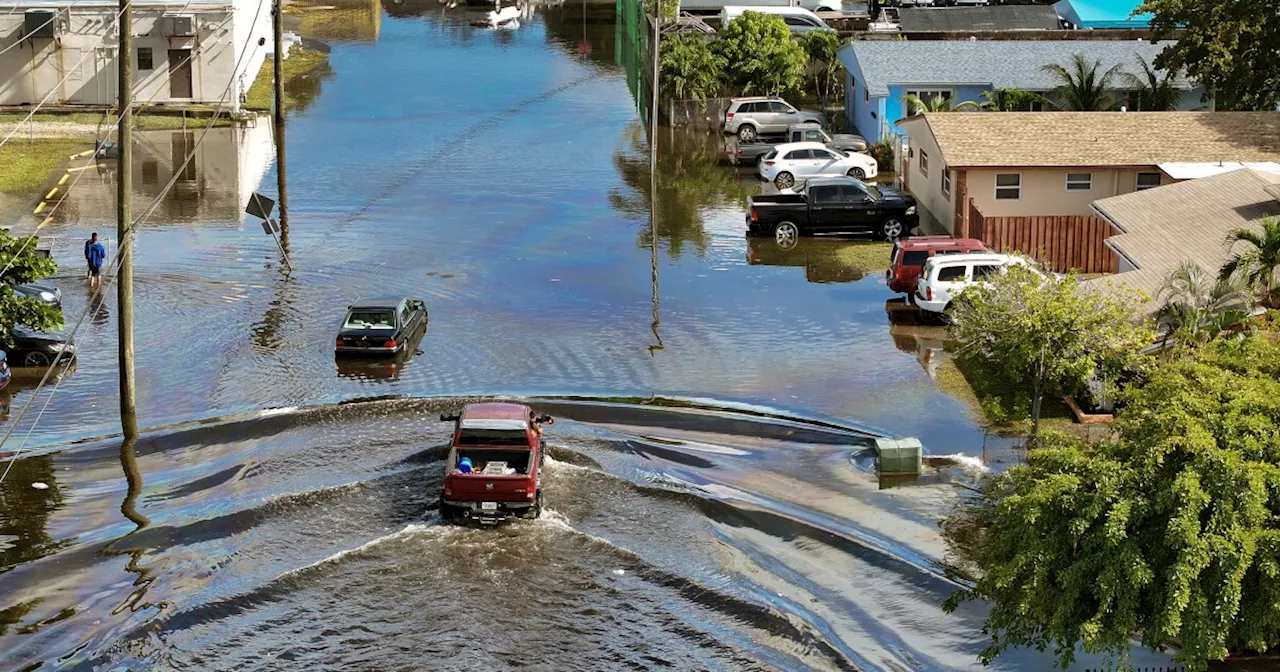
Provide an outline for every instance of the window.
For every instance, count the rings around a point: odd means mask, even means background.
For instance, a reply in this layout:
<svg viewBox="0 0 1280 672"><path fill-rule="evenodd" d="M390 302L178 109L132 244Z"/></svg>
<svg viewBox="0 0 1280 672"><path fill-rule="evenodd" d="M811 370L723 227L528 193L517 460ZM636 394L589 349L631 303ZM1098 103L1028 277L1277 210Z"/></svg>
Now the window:
<svg viewBox="0 0 1280 672"><path fill-rule="evenodd" d="M406 325L409 321L411 314L410 306L406 303L401 309L401 324Z"/></svg>
<svg viewBox="0 0 1280 672"><path fill-rule="evenodd" d="M826 160L835 160L837 157L829 151L820 149L812 149L813 158L817 159Z"/></svg>
<svg viewBox="0 0 1280 672"><path fill-rule="evenodd" d="M149 71L154 69L153 56L153 52L152 48L146 47L139 47L137 50L137 67L139 71Z"/></svg>
<svg viewBox="0 0 1280 672"><path fill-rule="evenodd" d="M951 174L948 168L944 164L942 171L942 192L949 197L951 193Z"/></svg>
<svg viewBox="0 0 1280 672"><path fill-rule="evenodd" d="M811 159L811 150L795 150L788 153L784 158L786 160L807 160Z"/></svg>
<svg viewBox="0 0 1280 672"><path fill-rule="evenodd" d="M792 113L796 111L786 104L779 102L772 102L768 104L771 112L778 113Z"/></svg>
<svg viewBox="0 0 1280 672"><path fill-rule="evenodd" d="M997 275L1001 270L1001 266L997 265L975 265L973 268L973 279L978 280L986 277L990 275Z"/></svg>
<svg viewBox="0 0 1280 672"><path fill-rule="evenodd" d="M864 95L864 102L869 104L869 87L864 87L863 91Z"/></svg>
<svg viewBox="0 0 1280 672"><path fill-rule="evenodd" d="M1161 173L1139 172L1136 177L1136 190L1143 190L1161 186Z"/></svg>
<svg viewBox="0 0 1280 672"><path fill-rule="evenodd" d="M826 139L822 135L821 131L815 130L806 130L804 133L804 140L812 142L822 142Z"/></svg>
<svg viewBox="0 0 1280 672"><path fill-rule="evenodd" d="M858 185L841 185L842 199L845 203L858 204L869 202L871 198L864 188Z"/></svg>
<svg viewBox="0 0 1280 672"><path fill-rule="evenodd" d="M1021 184L1021 178L1020 174L997 174L995 178L995 200L1020 200Z"/></svg>
<svg viewBox="0 0 1280 672"><path fill-rule="evenodd" d="M934 99L951 100L953 95L951 90L935 89L922 89L918 90L907 90L906 95L915 97L922 101L925 105L929 105ZM907 108L908 116L912 111Z"/></svg>
<svg viewBox="0 0 1280 672"><path fill-rule="evenodd" d="M1091 191L1091 173L1068 173L1066 176L1066 191Z"/></svg>
<svg viewBox="0 0 1280 672"><path fill-rule="evenodd" d="M966 273L966 267L962 265L948 266L940 268L937 274L936 281L960 281L964 280Z"/></svg>
<svg viewBox="0 0 1280 672"><path fill-rule="evenodd" d="M928 176L928 156L925 151L921 150L920 153L920 163L919 161L920 172L924 175Z"/></svg>
<svg viewBox="0 0 1280 672"><path fill-rule="evenodd" d="M834 204L840 200L840 191L838 186L825 186L824 187L816 188L811 191L814 204Z"/></svg>
<svg viewBox="0 0 1280 672"><path fill-rule="evenodd" d="M908 251L903 255L902 266L921 266L926 262L929 257L928 251Z"/></svg>
<svg viewBox="0 0 1280 672"><path fill-rule="evenodd" d="M393 310L375 309L363 309L361 310L353 310L349 315L344 325L345 329L394 329L395 315Z"/></svg>

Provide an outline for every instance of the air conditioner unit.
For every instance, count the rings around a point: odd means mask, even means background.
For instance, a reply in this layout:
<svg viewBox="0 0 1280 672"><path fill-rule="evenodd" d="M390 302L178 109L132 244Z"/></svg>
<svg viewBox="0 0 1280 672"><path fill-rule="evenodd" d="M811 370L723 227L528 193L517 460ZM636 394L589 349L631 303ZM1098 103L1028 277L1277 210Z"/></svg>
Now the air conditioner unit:
<svg viewBox="0 0 1280 672"><path fill-rule="evenodd" d="M163 28L165 36L194 36L195 32L194 23L194 17L190 16L165 16L163 19Z"/></svg>
<svg viewBox="0 0 1280 672"><path fill-rule="evenodd" d="M23 32L24 38L56 38L62 33L57 10L51 9L30 9L25 12L24 19L24 28Z"/></svg>

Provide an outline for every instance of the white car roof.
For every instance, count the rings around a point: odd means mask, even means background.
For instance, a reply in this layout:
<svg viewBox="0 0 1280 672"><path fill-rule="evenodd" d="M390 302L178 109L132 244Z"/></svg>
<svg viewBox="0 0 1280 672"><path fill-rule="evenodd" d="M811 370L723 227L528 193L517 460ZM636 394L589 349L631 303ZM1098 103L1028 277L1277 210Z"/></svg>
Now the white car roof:
<svg viewBox="0 0 1280 672"><path fill-rule="evenodd" d="M959 265L981 262L994 262L1005 263L1026 262L1025 258L1019 255L992 253L988 254L980 253L965 253L961 254L950 254L936 255L929 258L926 263L936 266Z"/></svg>
<svg viewBox="0 0 1280 672"><path fill-rule="evenodd" d="M815 18L819 18L815 13L803 7L781 6L734 6L731 5L723 7L723 11L727 14L733 16L740 15L746 12L756 12L769 14L788 15L801 15Z"/></svg>
<svg viewBox="0 0 1280 672"><path fill-rule="evenodd" d="M780 153L796 150L809 149L829 149L826 145L820 142L808 141L804 142L787 143L775 145L774 149Z"/></svg>

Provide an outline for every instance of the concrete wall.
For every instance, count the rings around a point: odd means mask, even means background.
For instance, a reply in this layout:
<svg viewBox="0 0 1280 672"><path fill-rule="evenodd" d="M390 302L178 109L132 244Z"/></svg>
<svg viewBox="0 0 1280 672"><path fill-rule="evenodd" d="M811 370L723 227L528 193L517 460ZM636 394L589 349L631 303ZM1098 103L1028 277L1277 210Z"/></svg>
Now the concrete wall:
<svg viewBox="0 0 1280 672"><path fill-rule="evenodd" d="M909 165L907 179L911 193L917 197L918 207L923 208L935 222L949 233L954 234L954 199L957 198L954 172L951 192L949 196L942 192L942 174L949 169L943 160L942 155L932 135L925 133L922 138L911 138ZM929 163L927 176L921 171L922 155L927 155Z"/></svg>
<svg viewBox="0 0 1280 672"><path fill-rule="evenodd" d="M270 47L270 6L265 2L255 21L256 0L234 0L234 4L137 4L134 9L134 64L137 69L138 48L152 49L152 70L135 69L134 99L140 104L218 103L233 84L226 103L238 111L242 92L246 91ZM58 20L62 27L61 38L33 38L22 40L25 9L39 5L0 5L0 50L19 43L0 55L0 105L70 104L107 105L115 103L117 38L114 5L79 5L63 10ZM176 98L171 95L169 50L193 49L190 59L192 98ZM195 38L166 37L160 19L164 14L194 16ZM258 46L258 38L267 38L267 46ZM247 43L248 54L240 59Z"/></svg>

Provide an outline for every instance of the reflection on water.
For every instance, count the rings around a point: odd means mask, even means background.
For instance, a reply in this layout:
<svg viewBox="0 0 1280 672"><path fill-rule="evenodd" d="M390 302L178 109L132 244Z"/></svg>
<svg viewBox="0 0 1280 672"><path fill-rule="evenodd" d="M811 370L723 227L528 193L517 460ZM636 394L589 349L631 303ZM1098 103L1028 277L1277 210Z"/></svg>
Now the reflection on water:
<svg viewBox="0 0 1280 672"><path fill-rule="evenodd" d="M13 452L0 452L0 473L9 472L0 483L0 574L20 565L56 552L72 543L73 539L53 539L46 528L49 516L63 505L64 497L50 455L31 456L12 462ZM4 616L0 616L0 635L4 630ZM47 487L32 487L38 483Z"/></svg>
<svg viewBox="0 0 1280 672"><path fill-rule="evenodd" d="M867 244L840 240L804 237L782 247L771 238L752 238L748 240L747 258L749 263L776 266L803 267L805 280L814 283L836 283L855 282L865 277L869 272L874 273L881 269L866 269L865 255L859 248Z"/></svg>

